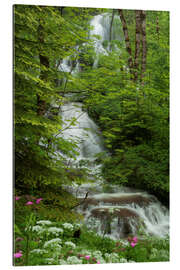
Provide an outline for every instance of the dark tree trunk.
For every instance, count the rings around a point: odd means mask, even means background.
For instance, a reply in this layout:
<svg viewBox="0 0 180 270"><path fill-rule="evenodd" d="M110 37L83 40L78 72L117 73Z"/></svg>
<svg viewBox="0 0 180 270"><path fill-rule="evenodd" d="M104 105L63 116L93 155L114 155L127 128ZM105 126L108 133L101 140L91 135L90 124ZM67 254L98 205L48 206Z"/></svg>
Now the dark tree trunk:
<svg viewBox="0 0 180 270"><path fill-rule="evenodd" d="M43 23L41 19L38 30L39 46L39 50L40 68L40 79L47 82L48 76L49 60L47 56L45 56L43 52L44 38ZM43 97L38 94L37 97L37 114L43 116L46 112L46 102L43 98Z"/></svg>
<svg viewBox="0 0 180 270"><path fill-rule="evenodd" d="M141 15L142 27L142 60L141 75L141 80L143 85L144 83L143 79L145 74L146 68L146 61L147 51L146 36L146 11L141 11Z"/></svg>
<svg viewBox="0 0 180 270"><path fill-rule="evenodd" d="M111 43L112 37L112 29L114 17L115 13L115 11L113 8L112 12L112 16L110 25L110 29L109 40ZM110 43L110 50L111 50L111 46L112 47Z"/></svg>
<svg viewBox="0 0 180 270"><path fill-rule="evenodd" d="M130 72L133 76L133 69L134 65L133 60L131 47L128 31L127 25L126 21L124 17L123 10L119 9L118 11L119 13L123 28L123 29L125 40L126 49L129 55L128 64L130 71Z"/></svg>
<svg viewBox="0 0 180 270"><path fill-rule="evenodd" d="M156 21L156 28L157 38L159 41L159 29L160 31L159 24L159 18L157 14Z"/></svg>
<svg viewBox="0 0 180 270"><path fill-rule="evenodd" d="M141 12L140 10L136 10L135 12L136 24L136 30L135 47L135 51L134 68L134 79L136 82L138 78L139 62L140 51L141 37Z"/></svg>

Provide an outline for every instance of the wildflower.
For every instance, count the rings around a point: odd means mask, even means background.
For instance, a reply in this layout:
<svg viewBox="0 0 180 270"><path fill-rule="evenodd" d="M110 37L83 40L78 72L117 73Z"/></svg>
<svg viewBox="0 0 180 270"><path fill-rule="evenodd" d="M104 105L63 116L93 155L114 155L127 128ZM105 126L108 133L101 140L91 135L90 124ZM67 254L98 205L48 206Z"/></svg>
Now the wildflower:
<svg viewBox="0 0 180 270"><path fill-rule="evenodd" d="M64 265L68 263L64 260L62 258L61 260L60 258L59 263L60 265Z"/></svg>
<svg viewBox="0 0 180 270"><path fill-rule="evenodd" d="M67 264L82 264L82 260L77 258L76 256L71 256L67 258Z"/></svg>
<svg viewBox="0 0 180 270"><path fill-rule="evenodd" d="M127 259L123 258L121 258L119 262L122 263L126 263L127 261Z"/></svg>
<svg viewBox="0 0 180 270"><path fill-rule="evenodd" d="M14 253L14 257L17 258L23 257L22 256L22 251L18 251L20 252Z"/></svg>
<svg viewBox="0 0 180 270"><path fill-rule="evenodd" d="M37 224L44 225L51 225L53 223L51 221L47 220L41 220L37 222Z"/></svg>
<svg viewBox="0 0 180 270"><path fill-rule="evenodd" d="M40 198L36 200L36 204L39 204L41 200L42 200L44 199Z"/></svg>
<svg viewBox="0 0 180 270"><path fill-rule="evenodd" d="M134 243L137 243L138 242L138 238L137 237L133 237L132 239Z"/></svg>
<svg viewBox="0 0 180 270"><path fill-rule="evenodd" d="M89 260L90 258L89 254L88 256L87 254L85 257L86 260Z"/></svg>
<svg viewBox="0 0 180 270"><path fill-rule="evenodd" d="M63 229L55 227L50 227L49 229L48 227L48 232L56 235L57 237L58 235L63 233Z"/></svg>
<svg viewBox="0 0 180 270"><path fill-rule="evenodd" d="M34 203L31 201L29 201L25 204L28 205L32 205Z"/></svg>
<svg viewBox="0 0 180 270"><path fill-rule="evenodd" d="M71 246L69 247L75 248L76 246L73 242L69 241L68 241L64 243L66 246Z"/></svg>
<svg viewBox="0 0 180 270"><path fill-rule="evenodd" d="M135 242L131 242L130 244L133 248L136 244Z"/></svg>
<svg viewBox="0 0 180 270"><path fill-rule="evenodd" d="M54 259L52 258L46 258L47 263L49 264L53 264L54 263Z"/></svg>
<svg viewBox="0 0 180 270"><path fill-rule="evenodd" d="M35 249L31 251L30 252L30 253L34 253L42 255L43 254L47 253L49 252L43 249Z"/></svg>
<svg viewBox="0 0 180 270"><path fill-rule="evenodd" d="M61 225L66 229L68 229L72 231L73 229L73 225L69 223L65 223Z"/></svg>
<svg viewBox="0 0 180 270"><path fill-rule="evenodd" d="M20 199L19 195L18 197L17 195L15 198L16 201Z"/></svg>
<svg viewBox="0 0 180 270"><path fill-rule="evenodd" d="M58 245L62 243L62 240L59 238L54 238L56 239L52 239L44 243L44 248L51 247L55 247L62 248L60 247L62 246Z"/></svg>
<svg viewBox="0 0 180 270"><path fill-rule="evenodd" d="M100 264L100 261L97 261L97 264Z"/></svg>

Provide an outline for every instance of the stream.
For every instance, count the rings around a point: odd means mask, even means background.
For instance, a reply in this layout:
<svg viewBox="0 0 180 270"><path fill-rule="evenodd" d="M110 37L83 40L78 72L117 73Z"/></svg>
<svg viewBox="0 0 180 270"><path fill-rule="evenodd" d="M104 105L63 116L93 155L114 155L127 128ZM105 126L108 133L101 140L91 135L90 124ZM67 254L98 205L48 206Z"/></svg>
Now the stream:
<svg viewBox="0 0 180 270"><path fill-rule="evenodd" d="M160 237L164 237L168 235L169 231L169 212L167 208L160 203L156 197L149 194L147 192L126 187L120 187L112 184L104 183L105 181L100 177L93 180L91 176L89 183L80 185L75 184L71 187L65 186L66 189L79 199L83 201L88 191L88 196L82 205L76 210L84 216L84 222L90 230L94 230L101 235L106 235L113 239L117 239L126 237L129 235L136 235L140 230L144 232L148 235L152 235ZM62 115L64 122L75 117L77 120L75 125L67 129L63 133L64 137L69 140L75 140L78 144L78 149L79 155L75 161L71 159L71 166L77 167L80 162L84 161L92 176L100 174L101 165L96 165L95 160L96 159L95 155L105 151L100 133L97 125L91 120L86 112L82 110L82 104L77 102L71 102L62 106Z"/></svg>
<svg viewBox="0 0 180 270"><path fill-rule="evenodd" d="M65 188L80 199L84 198L88 192L86 200L76 210L84 216L84 222L90 230L95 230L98 234L116 239L127 237L129 235L135 235L140 231L150 235L161 237L166 237L169 233L169 212L167 208L160 203L156 197L141 190L137 190L127 187L121 187L106 183L100 175L101 169L101 165L96 165L95 160L95 155L102 152L107 152L103 145L103 140L98 127L85 111L82 110L82 103L78 102L66 102L61 108L61 115L67 127L70 120L76 118L76 123L63 131L63 135L65 139L76 141L78 146L77 150L79 154L76 160L71 159L67 163L76 168L81 162L90 172L91 176L88 183L80 185L75 184L70 187L66 186ZM97 35L101 36L101 39L94 39L94 47L96 54L94 61L94 66L98 66L98 55L102 53L107 55L109 51L109 46L103 47L103 40L109 40L109 31L111 19L110 15L104 14L95 16L91 21L91 26L95 27L90 32L90 36ZM60 68L66 72L71 71L71 61L64 59ZM119 30L115 24L112 28L112 38L120 41ZM79 72L79 63L77 62L74 73ZM93 175L100 176L93 179Z"/></svg>

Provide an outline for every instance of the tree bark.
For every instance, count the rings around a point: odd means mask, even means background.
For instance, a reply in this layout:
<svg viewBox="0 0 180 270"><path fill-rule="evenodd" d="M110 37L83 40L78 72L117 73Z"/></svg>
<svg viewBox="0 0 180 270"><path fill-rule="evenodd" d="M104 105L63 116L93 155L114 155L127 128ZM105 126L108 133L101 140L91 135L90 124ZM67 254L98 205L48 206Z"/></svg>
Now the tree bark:
<svg viewBox="0 0 180 270"><path fill-rule="evenodd" d="M134 80L137 81L138 77L139 61L140 50L141 38L141 12L140 10L136 10L135 12L136 24L136 30L135 47L135 51L134 68Z"/></svg>
<svg viewBox="0 0 180 270"><path fill-rule="evenodd" d="M111 43L112 37L112 29L114 17L115 13L115 11L113 8L112 12L112 16L110 25L110 29L109 40ZM111 46L112 47L110 43L110 50L111 50Z"/></svg>
<svg viewBox="0 0 180 270"><path fill-rule="evenodd" d="M144 83L144 81L143 81L146 69L146 61L147 51L146 36L146 11L141 11L142 31L142 59L141 74L141 81L143 85Z"/></svg>
<svg viewBox="0 0 180 270"><path fill-rule="evenodd" d="M159 41L159 29L160 31L159 24L159 18L157 14L156 21L156 26L157 38Z"/></svg>
<svg viewBox="0 0 180 270"><path fill-rule="evenodd" d="M128 64L130 71L131 74L133 74L133 69L134 65L133 60L131 47L128 31L127 25L126 21L124 17L123 10L119 9L118 11L119 13L123 28L124 35L125 39L126 49L129 55Z"/></svg>
<svg viewBox="0 0 180 270"><path fill-rule="evenodd" d="M44 39L43 22L41 19L40 22L38 30L39 47L39 51L40 67L40 79L44 81L47 81L48 73L47 69L49 68L49 61L48 57L44 55L43 50ZM37 95L37 114L43 116L46 112L46 102L38 93Z"/></svg>

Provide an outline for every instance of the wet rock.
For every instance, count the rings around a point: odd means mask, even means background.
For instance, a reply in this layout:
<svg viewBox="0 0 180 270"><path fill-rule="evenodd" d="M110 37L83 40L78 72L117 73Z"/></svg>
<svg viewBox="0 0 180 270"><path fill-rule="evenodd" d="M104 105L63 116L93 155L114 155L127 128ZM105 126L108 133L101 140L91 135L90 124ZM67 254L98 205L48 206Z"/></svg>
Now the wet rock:
<svg viewBox="0 0 180 270"><path fill-rule="evenodd" d="M133 204L136 204L140 206L145 206L149 204L154 201L155 201L155 198L152 196L144 196L140 194L121 195L118 195L114 196L113 194L111 195L99 197L97 196L87 198L87 199L84 204L84 211L88 206L89 205L97 205L100 203L105 203L113 205Z"/></svg>
<svg viewBox="0 0 180 270"><path fill-rule="evenodd" d="M95 208L91 210L91 214L95 217L102 217L106 216L109 217L113 215L114 216L116 216L122 218L130 218L128 217L138 218L138 216L136 212L130 209L126 208L114 208L113 213L108 209L110 208L98 207L100 208Z"/></svg>
<svg viewBox="0 0 180 270"><path fill-rule="evenodd" d="M100 220L101 220L101 231L105 234L111 234L112 232L112 225L114 218L117 218L117 233L118 231L120 237L125 237L132 234L137 231L139 222L139 215L133 210L128 208L124 208L118 207L119 208L113 207L115 208L109 207L99 207L91 210L91 216Z"/></svg>

